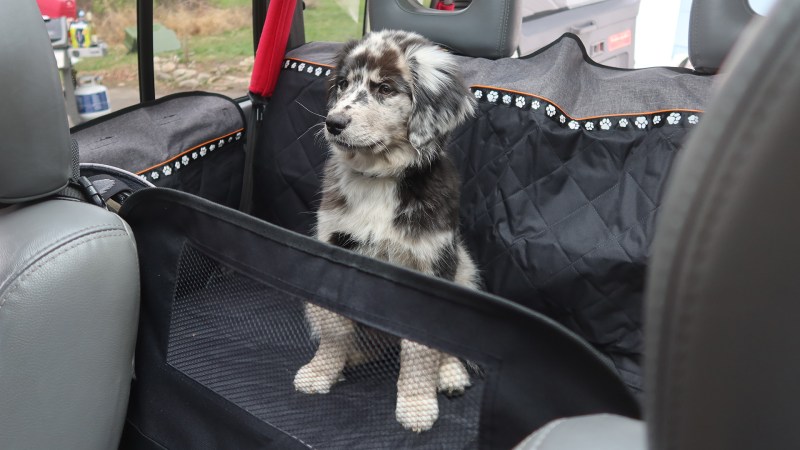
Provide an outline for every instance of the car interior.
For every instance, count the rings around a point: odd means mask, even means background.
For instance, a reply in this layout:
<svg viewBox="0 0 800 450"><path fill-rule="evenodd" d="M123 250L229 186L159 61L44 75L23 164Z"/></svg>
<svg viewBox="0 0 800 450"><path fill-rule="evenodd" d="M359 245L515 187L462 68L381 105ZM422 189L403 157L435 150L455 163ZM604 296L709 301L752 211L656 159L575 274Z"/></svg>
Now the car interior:
<svg viewBox="0 0 800 450"><path fill-rule="evenodd" d="M690 15L689 54L693 69L670 67L624 69L602 65L576 33L567 33L531 52L521 52L527 13L521 0L473 0L452 12L433 10L411 0L368 1L369 28L413 30L455 54L479 111L454 133L446 149L461 175L461 232L482 273L484 288L479 292L351 252L312 238L327 147L317 133L327 112L326 93L340 43L303 42L302 27L259 30L259 54L277 54L276 62L252 77L274 77L275 86L238 100L203 91L175 94L144 102L70 128L53 50L40 12L31 0L8 0L0 9L0 28L18 39L0 41L0 368L0 448L153 449L276 448L685 449L800 448L800 434L793 432L800 368L795 362L800 281L791 262L800 249L797 177L799 131L791 123L800 115L799 2L782 0L763 18L740 0L695 0ZM399 338L413 339L469 362L471 385L460 397L439 396L439 417L433 428L418 434L401 428L393 414ZM367 330L361 343L380 356L346 370L342 381L326 395L303 395L290 382L317 345L302 312L306 302L335 311ZM269 24L302 16L303 2L272 1L261 11Z"/></svg>

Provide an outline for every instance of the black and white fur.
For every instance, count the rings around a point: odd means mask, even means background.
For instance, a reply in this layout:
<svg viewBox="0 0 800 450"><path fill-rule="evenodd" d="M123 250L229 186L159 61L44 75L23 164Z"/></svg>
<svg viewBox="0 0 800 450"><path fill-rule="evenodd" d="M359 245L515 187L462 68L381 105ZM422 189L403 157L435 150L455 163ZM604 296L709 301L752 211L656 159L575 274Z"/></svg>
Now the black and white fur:
<svg viewBox="0 0 800 450"><path fill-rule="evenodd" d="M338 57L330 81L325 136L331 150L324 173L322 202L317 214L317 239L373 257L472 287L478 288L478 273L459 236L459 180L455 167L443 152L449 134L474 113L475 101L461 80L455 58L418 34L399 31L380 31L345 45ZM404 338L401 345L396 412L397 419L405 428L419 432L430 429L438 417L437 392L461 393L470 383L468 372L460 360ZM326 393L338 381L345 366L360 360L355 343L355 325L349 319L307 303L306 316L320 344L313 359L299 370L293 382L297 390L306 393Z"/></svg>

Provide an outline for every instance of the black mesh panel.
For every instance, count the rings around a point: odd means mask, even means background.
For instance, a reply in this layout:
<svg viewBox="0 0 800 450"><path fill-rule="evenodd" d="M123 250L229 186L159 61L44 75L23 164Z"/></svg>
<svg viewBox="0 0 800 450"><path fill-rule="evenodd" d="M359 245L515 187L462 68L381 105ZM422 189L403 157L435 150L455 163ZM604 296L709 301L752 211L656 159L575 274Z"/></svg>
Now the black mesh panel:
<svg viewBox="0 0 800 450"><path fill-rule="evenodd" d="M186 246L181 256L170 324L167 363L189 377L263 421L312 448L477 448L480 410L486 379L471 365L462 366L461 360L450 358L441 373L455 375L463 367L467 367L471 386L461 395L438 394L438 418L430 430L418 434L403 428L397 420L395 412L401 348L410 356L419 347L401 343L396 338L356 324L348 339L347 366L327 393L309 394L296 391L294 381L298 370L314 358L318 345L304 311L305 300L265 282L256 281L225 266L190 246ZM420 375L412 372L406 380L406 392L416 393L431 386L430 380L415 378ZM424 366L428 358L444 358L448 356L427 349L421 358L408 359ZM423 414L431 409L412 407L411 414ZM335 321L342 318L326 313L323 318ZM453 380L452 376L434 380L434 384Z"/></svg>

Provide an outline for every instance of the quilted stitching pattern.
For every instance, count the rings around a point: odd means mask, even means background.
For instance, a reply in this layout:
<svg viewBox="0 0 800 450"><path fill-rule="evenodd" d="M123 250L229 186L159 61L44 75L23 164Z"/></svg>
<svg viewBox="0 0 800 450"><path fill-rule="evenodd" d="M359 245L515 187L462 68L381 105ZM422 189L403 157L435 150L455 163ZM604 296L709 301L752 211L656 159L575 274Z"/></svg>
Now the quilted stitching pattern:
<svg viewBox="0 0 800 450"><path fill-rule="evenodd" d="M482 101L478 117L455 132L449 150L462 175L461 215L464 237L481 270L488 291L550 315L613 357L631 387L639 388L638 358L642 348L642 295L649 248L665 182L671 163L689 125L601 130L574 129L546 115L544 108L536 111ZM256 215L286 228L303 233L312 231L326 151L323 141L314 134L324 112L325 78L291 71L282 75L265 120L263 147L256 159Z"/></svg>

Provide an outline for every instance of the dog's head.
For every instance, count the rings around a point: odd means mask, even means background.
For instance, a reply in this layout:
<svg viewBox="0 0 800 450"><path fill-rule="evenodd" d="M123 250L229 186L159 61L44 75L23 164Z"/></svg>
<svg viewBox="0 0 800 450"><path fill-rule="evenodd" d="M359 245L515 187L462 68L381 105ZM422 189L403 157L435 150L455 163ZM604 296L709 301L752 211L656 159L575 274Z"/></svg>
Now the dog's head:
<svg viewBox="0 0 800 450"><path fill-rule="evenodd" d="M394 174L412 166L421 166L441 156L449 133L474 113L475 100L461 80L456 59L449 53L415 33L388 30L368 34L360 40L347 43L338 56L335 69L330 78L325 135L334 152L339 152L355 169L381 174Z"/></svg>

